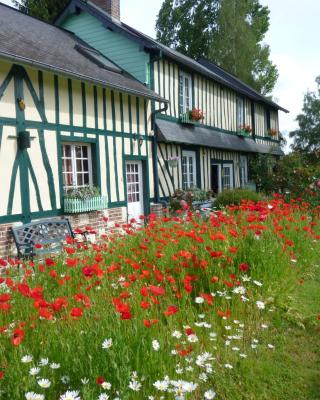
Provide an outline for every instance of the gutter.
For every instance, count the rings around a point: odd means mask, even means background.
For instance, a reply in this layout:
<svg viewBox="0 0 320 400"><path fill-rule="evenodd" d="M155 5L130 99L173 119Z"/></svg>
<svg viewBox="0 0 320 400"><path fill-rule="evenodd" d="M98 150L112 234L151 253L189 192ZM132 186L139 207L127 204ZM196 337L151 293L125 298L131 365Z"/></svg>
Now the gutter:
<svg viewBox="0 0 320 400"><path fill-rule="evenodd" d="M126 88L122 86L109 83L99 79L95 79L86 75L81 74L68 70L63 69L59 67L37 61L24 57L11 54L6 52L0 51L0 56L7 60L14 62L24 63L30 66L35 66L44 70L54 73L61 73L61 74L71 78L77 78L91 83L100 85L105 87L109 87L116 90L142 97L159 102L169 103L167 100L160 97L156 97L133 89Z"/></svg>
<svg viewBox="0 0 320 400"><path fill-rule="evenodd" d="M168 107L168 102L166 102L164 107L157 110L152 111L151 118L152 124L152 128L154 132L153 140L152 144L153 154L153 161L154 181L155 199L156 203L157 203L165 205L166 208L168 203L160 201L159 188L159 179L157 161L157 149L158 145L156 131L155 118L156 120L156 114L159 113L167 111Z"/></svg>

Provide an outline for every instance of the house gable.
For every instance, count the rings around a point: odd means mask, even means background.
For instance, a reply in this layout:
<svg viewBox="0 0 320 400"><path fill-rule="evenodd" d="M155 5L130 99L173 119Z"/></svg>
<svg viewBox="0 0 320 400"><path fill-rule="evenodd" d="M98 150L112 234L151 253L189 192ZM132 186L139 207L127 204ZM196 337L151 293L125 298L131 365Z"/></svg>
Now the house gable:
<svg viewBox="0 0 320 400"><path fill-rule="evenodd" d="M125 36L106 27L94 16L82 10L80 13L70 14L60 24L63 28L72 32L91 46L98 50L105 56L117 64L142 83L149 85L149 55L138 42L133 41Z"/></svg>

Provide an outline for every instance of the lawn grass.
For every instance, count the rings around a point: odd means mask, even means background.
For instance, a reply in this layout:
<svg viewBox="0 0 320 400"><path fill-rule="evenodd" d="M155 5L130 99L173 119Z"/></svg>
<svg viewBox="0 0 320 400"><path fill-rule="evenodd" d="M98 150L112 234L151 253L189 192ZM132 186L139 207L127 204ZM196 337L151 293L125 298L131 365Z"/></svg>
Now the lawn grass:
<svg viewBox="0 0 320 400"><path fill-rule="evenodd" d="M183 400L219 399L224 400L274 400L319 400L319 334L320 232L319 216L302 206L287 204L280 199L267 203L245 204L214 215L208 220L201 220L196 215L150 220L147 226L135 229L129 224L122 227L126 235L107 237L94 246L69 242L59 257L24 265L10 267L0 279L0 392L3 399L52 400L164 400L168 399ZM104 344L106 339L113 339L109 347ZM33 376L31 368L39 368ZM47 382L48 388L40 387Z"/></svg>

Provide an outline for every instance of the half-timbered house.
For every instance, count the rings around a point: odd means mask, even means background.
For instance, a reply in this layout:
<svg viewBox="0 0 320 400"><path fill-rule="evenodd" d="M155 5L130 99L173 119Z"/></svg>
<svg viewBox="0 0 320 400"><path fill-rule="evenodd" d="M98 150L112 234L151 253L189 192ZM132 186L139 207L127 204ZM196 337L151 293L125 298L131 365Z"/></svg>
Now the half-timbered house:
<svg viewBox="0 0 320 400"><path fill-rule="evenodd" d="M120 0L93 0L89 1L71 0L66 8L56 20L57 24L72 32L111 59L141 82L169 101L168 106L156 114L154 129L156 133L155 170L155 195L156 201L166 200L178 188L198 187L219 192L224 189L245 186L248 182L248 158L254 153L271 153L277 156L281 156L278 115L278 110L288 112L216 65L203 59L196 61L162 44L120 21ZM197 109L205 116L196 122L191 114L191 109ZM175 157L180 160L176 169L167 161ZM159 108L157 102L153 102L153 110ZM199 112L195 110L195 119L199 118Z"/></svg>
<svg viewBox="0 0 320 400"><path fill-rule="evenodd" d="M0 4L0 254L9 252L10 232L12 225L58 216L65 214L64 197L70 188L94 185L101 190L95 204L90 205L89 213L74 213L71 221L73 226L92 226L97 229L106 227L105 217L118 222L150 212L150 199L154 198L153 160L152 153L153 143L151 126L152 102L164 100L122 68L69 32L26 15L12 8Z"/></svg>

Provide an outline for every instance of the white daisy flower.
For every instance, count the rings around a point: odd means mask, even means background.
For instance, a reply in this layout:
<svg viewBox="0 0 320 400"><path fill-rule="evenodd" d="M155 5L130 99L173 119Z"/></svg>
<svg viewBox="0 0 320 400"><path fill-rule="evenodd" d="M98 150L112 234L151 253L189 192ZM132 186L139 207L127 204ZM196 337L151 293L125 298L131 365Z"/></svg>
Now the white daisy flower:
<svg viewBox="0 0 320 400"><path fill-rule="evenodd" d="M233 366L232 365L227 363L228 364L223 365L225 366L225 368L229 369L233 369Z"/></svg>
<svg viewBox="0 0 320 400"><path fill-rule="evenodd" d="M204 303L204 298L200 297L197 297L196 296L195 301L196 304L200 304Z"/></svg>
<svg viewBox="0 0 320 400"><path fill-rule="evenodd" d="M60 400L81 400L81 398L79 396L79 392L77 391L67 391L67 392L60 396Z"/></svg>
<svg viewBox="0 0 320 400"><path fill-rule="evenodd" d="M108 349L112 347L113 343L113 342L112 338L108 338L110 339L105 339L102 344L102 348L104 349Z"/></svg>
<svg viewBox="0 0 320 400"><path fill-rule="evenodd" d="M204 319L205 318L205 314L200 314L198 316L200 319Z"/></svg>
<svg viewBox="0 0 320 400"><path fill-rule="evenodd" d="M276 347L274 345L270 344L267 345L269 349L273 349Z"/></svg>
<svg viewBox="0 0 320 400"><path fill-rule="evenodd" d="M158 351L160 349L160 345L158 341L157 340L153 340L152 342L152 346L155 351Z"/></svg>
<svg viewBox="0 0 320 400"><path fill-rule="evenodd" d="M33 360L33 356L31 355L26 355L22 357L21 360L22 363L31 363Z"/></svg>
<svg viewBox="0 0 320 400"><path fill-rule="evenodd" d="M188 335L187 339L190 343L194 343L198 342L198 337L194 334L190 334L192 335Z"/></svg>
<svg viewBox="0 0 320 400"><path fill-rule="evenodd" d="M98 400L109 400L109 395L105 393L101 393L98 398Z"/></svg>
<svg viewBox="0 0 320 400"><path fill-rule="evenodd" d="M44 395L35 393L33 392L29 392L25 394L25 396L26 400L44 400Z"/></svg>
<svg viewBox="0 0 320 400"><path fill-rule="evenodd" d="M89 379L85 377L81 379L81 383L84 385L87 385L89 383Z"/></svg>
<svg viewBox="0 0 320 400"><path fill-rule="evenodd" d="M200 373L199 378L200 381L206 382L208 379L208 378L207 374L203 372L204 373Z"/></svg>
<svg viewBox="0 0 320 400"><path fill-rule="evenodd" d="M131 380L129 383L129 388L132 390L137 392L140 391L142 385L141 384L141 383L135 380Z"/></svg>
<svg viewBox="0 0 320 400"><path fill-rule="evenodd" d="M101 393L98 398L98 400L109 400L109 395L105 393Z"/></svg>
<svg viewBox="0 0 320 400"><path fill-rule="evenodd" d="M49 359L47 358L41 358L39 362L39 363L40 366L44 366L48 365L49 361Z"/></svg>
<svg viewBox="0 0 320 400"><path fill-rule="evenodd" d="M153 385L157 390L162 391L167 391L169 386L169 385L168 381L164 380L162 381L156 381Z"/></svg>
<svg viewBox="0 0 320 400"><path fill-rule="evenodd" d="M267 329L268 327L268 325L264 324L262 324L261 327L263 329Z"/></svg>
<svg viewBox="0 0 320 400"><path fill-rule="evenodd" d="M243 353L240 353L239 356L241 358L247 358L247 355Z"/></svg>
<svg viewBox="0 0 320 400"><path fill-rule="evenodd" d="M204 398L207 400L211 400L215 398L216 396L216 392L213 391L213 390L209 390L204 393Z"/></svg>
<svg viewBox="0 0 320 400"><path fill-rule="evenodd" d="M178 339L180 339L182 337L182 333L181 332L176 330L176 332L175 330L172 334L172 337L174 337Z"/></svg>
<svg viewBox="0 0 320 400"><path fill-rule="evenodd" d="M51 383L49 379L43 379L45 378L41 379L37 381L39 386L46 389L47 387L48 389L51 385Z"/></svg>
<svg viewBox="0 0 320 400"><path fill-rule="evenodd" d="M253 283L257 286L261 287L263 284L259 281L254 280Z"/></svg>
<svg viewBox="0 0 320 400"><path fill-rule="evenodd" d="M60 364L58 363L51 363L50 366L51 369L59 369L60 368Z"/></svg>
<svg viewBox="0 0 320 400"><path fill-rule="evenodd" d="M256 301L256 304L259 309L265 309L265 304L261 301Z"/></svg>
<svg viewBox="0 0 320 400"><path fill-rule="evenodd" d="M101 385L104 390L110 390L112 385L110 384L112 383L107 382L103 382Z"/></svg>
<svg viewBox="0 0 320 400"><path fill-rule="evenodd" d="M38 375L40 371L40 368L36 367L34 367L30 369L29 374L32 376Z"/></svg>

